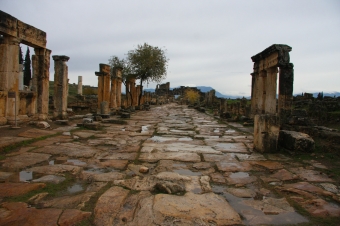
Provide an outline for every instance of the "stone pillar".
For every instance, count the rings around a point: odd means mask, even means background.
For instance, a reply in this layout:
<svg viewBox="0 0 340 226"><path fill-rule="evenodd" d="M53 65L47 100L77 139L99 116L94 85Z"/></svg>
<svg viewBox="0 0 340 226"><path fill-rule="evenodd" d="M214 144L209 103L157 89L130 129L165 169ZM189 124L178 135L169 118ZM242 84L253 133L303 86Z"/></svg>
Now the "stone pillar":
<svg viewBox="0 0 340 226"><path fill-rule="evenodd" d="M37 94L37 115L40 121L41 120L46 120L48 115L49 93L49 78L50 58L51 50L46 49L42 48L36 48L34 49L35 53L36 54L32 56L33 68L35 80L33 83L36 82L36 87L35 87Z"/></svg>
<svg viewBox="0 0 340 226"><path fill-rule="evenodd" d="M105 113L105 115L109 114L109 102L105 101L103 101L102 103L101 101L100 108L100 112L103 116Z"/></svg>
<svg viewBox="0 0 340 226"><path fill-rule="evenodd" d="M116 104L118 109L120 109L122 104L121 101L122 91L121 93L122 81L122 68L117 68L116 71L116 75L117 79L116 84Z"/></svg>
<svg viewBox="0 0 340 226"><path fill-rule="evenodd" d="M21 115L26 115L27 113L27 100L28 92L23 91L19 93L20 99L19 110L18 114Z"/></svg>
<svg viewBox="0 0 340 226"><path fill-rule="evenodd" d="M82 85L82 76L78 76L78 95L82 95L82 90L83 92Z"/></svg>
<svg viewBox="0 0 340 226"><path fill-rule="evenodd" d="M24 68L23 64L19 64L19 90L24 90L24 80L23 75L24 77L23 70L23 66Z"/></svg>
<svg viewBox="0 0 340 226"><path fill-rule="evenodd" d="M54 61L54 68L55 72L54 77L54 111L53 116L56 118L63 119L67 118L67 108L68 86L68 67L66 63L69 59L69 57L68 56L60 55L54 55L52 57Z"/></svg>
<svg viewBox="0 0 340 226"><path fill-rule="evenodd" d="M265 88L266 86L266 92L265 109L265 113L268 114L276 114L276 99L277 79L277 71L278 73L277 67L272 67L267 69L266 83Z"/></svg>
<svg viewBox="0 0 340 226"><path fill-rule="evenodd" d="M294 64L290 63L285 66L281 66L279 72L279 91L278 106L278 110L279 114L283 111L290 111L292 106L293 96L293 92L294 72L294 68L293 70Z"/></svg>
<svg viewBox="0 0 340 226"><path fill-rule="evenodd" d="M136 106L136 90L135 83L135 79L130 79L130 86L131 98L132 96L131 101L131 106Z"/></svg>
<svg viewBox="0 0 340 226"><path fill-rule="evenodd" d="M112 77L111 81L111 85L110 102L110 108L115 108L116 110L117 106L117 79L114 77Z"/></svg>
<svg viewBox="0 0 340 226"><path fill-rule="evenodd" d="M110 66L105 64L99 64L100 71L99 72L95 72L95 75L98 76L98 111L100 111L101 106L101 102L105 101L109 103L110 101L110 79L111 81L110 74Z"/></svg>
<svg viewBox="0 0 340 226"><path fill-rule="evenodd" d="M18 56L20 40L14 37L3 35L2 43L1 41L0 46L0 91L5 91L4 95L6 95L7 99L5 104L5 106L0 106L0 108L5 109L5 116L10 124L13 124L16 116L18 115L19 106L20 102L19 95L19 56ZM7 96L8 92L15 92L15 98L10 98Z"/></svg>
<svg viewBox="0 0 340 226"><path fill-rule="evenodd" d="M254 149L260 152L273 152L277 151L278 136L280 129L280 128L278 124L278 117L274 115L267 114L264 114L260 115L255 115L254 120Z"/></svg>

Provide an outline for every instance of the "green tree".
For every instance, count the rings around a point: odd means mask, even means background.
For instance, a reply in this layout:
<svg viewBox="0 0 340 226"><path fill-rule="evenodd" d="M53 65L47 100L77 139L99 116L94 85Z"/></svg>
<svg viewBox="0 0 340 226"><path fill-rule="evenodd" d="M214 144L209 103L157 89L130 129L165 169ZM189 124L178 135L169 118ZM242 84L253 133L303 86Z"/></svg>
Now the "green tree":
<svg viewBox="0 0 340 226"><path fill-rule="evenodd" d="M20 45L19 50L19 64L23 64L24 60L23 59L23 55L22 50Z"/></svg>
<svg viewBox="0 0 340 226"><path fill-rule="evenodd" d="M130 95L130 97L131 101L133 97L130 91L127 87L127 83L126 83L128 79L131 75L131 67L128 60L123 58L122 59L116 56L111 56L111 58L109 60L109 64L111 68L110 74L111 78L115 77L116 75L116 69L118 68L122 69L122 83L125 85L126 89L126 95ZM131 102L132 105L132 100Z"/></svg>
<svg viewBox="0 0 340 226"><path fill-rule="evenodd" d="M135 74L140 81L141 91L138 100L138 105L140 105L140 101L142 96L143 90L143 83L146 82L148 83L152 81L159 83L164 79L165 79L167 74L167 70L168 60L165 55L165 50L158 47L154 47L146 43L142 45L138 45L136 49L128 52L127 56L127 60L129 63L132 74Z"/></svg>
<svg viewBox="0 0 340 226"><path fill-rule="evenodd" d="M25 54L24 69L24 85L29 86L29 85L31 78L31 65L30 52L28 47L27 46L26 56Z"/></svg>

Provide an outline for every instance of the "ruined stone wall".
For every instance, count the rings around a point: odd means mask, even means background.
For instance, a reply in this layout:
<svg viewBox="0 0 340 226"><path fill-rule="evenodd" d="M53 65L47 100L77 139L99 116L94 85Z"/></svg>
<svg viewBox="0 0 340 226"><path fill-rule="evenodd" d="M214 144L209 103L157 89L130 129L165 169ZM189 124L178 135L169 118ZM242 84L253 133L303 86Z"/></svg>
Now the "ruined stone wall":
<svg viewBox="0 0 340 226"><path fill-rule="evenodd" d="M0 33L3 37L0 41L0 110L0 117L5 117L0 120L3 123L13 123L14 117L29 111L23 106L30 104L28 108L30 113L32 113L40 119L46 119L48 114L48 103L49 75L50 57L51 51L46 48L46 33L32 26L27 24L0 10ZM31 98L27 102L24 94L19 94L21 80L19 76L20 71L18 55L20 42L22 43L35 48L35 55L32 56L33 75L32 90L34 94L29 96L35 96L38 98ZM8 95L9 92L14 94L14 98ZM35 110L31 110L34 106Z"/></svg>

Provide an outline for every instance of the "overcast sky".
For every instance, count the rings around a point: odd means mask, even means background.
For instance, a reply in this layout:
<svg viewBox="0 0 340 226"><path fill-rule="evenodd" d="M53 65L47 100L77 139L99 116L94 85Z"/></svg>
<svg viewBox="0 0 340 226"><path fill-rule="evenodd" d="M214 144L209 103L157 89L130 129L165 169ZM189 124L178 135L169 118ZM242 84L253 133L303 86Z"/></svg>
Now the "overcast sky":
<svg viewBox="0 0 340 226"><path fill-rule="evenodd" d="M138 44L146 43L166 49L166 54L169 59L167 79L162 82L170 82L171 88L183 85L211 86L223 94L250 96L251 78L250 74L253 70L253 64L250 57L262 51L273 44L286 44L292 47L290 54L294 69L294 93L322 91L327 92L340 91L340 0L286 0L282 1L264 0L168 0L142 0L138 1L92 0L0 0L0 9L22 21L47 32L47 48L52 50L52 55L66 55L70 57L68 63L70 83L76 83L79 75L83 76L83 84L97 86L97 79L94 72L99 70L99 63L107 63L111 55L125 57L127 52L136 48ZM51 57L50 80L54 78L54 63ZM149 84L149 88L154 88L156 84Z"/></svg>

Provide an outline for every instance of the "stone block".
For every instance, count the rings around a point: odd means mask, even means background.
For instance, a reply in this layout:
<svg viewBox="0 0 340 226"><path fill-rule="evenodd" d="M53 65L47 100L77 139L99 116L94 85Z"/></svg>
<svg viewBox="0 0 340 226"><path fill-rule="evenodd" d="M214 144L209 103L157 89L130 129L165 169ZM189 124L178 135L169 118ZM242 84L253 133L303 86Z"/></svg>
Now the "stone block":
<svg viewBox="0 0 340 226"><path fill-rule="evenodd" d="M277 116L269 114L264 114L262 115L255 115L254 120L254 149L260 152L276 152L277 150L277 143L280 129Z"/></svg>
<svg viewBox="0 0 340 226"><path fill-rule="evenodd" d="M315 147L315 143L313 139L308 135L304 133L292 131L282 130L279 133L278 145L282 147L292 151L303 152L311 152L313 151Z"/></svg>

